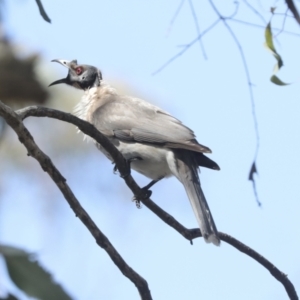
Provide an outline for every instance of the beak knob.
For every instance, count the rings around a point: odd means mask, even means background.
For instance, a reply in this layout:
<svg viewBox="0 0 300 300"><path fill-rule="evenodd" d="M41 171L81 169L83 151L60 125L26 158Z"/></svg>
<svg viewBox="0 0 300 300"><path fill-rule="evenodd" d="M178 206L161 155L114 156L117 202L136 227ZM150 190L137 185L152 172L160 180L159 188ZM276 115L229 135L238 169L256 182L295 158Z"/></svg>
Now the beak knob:
<svg viewBox="0 0 300 300"><path fill-rule="evenodd" d="M77 60L69 61L62 59L53 59L55 60L51 60L51 62L55 62L59 63L64 66L68 68L70 68L72 63L75 64L73 63L77 64Z"/></svg>

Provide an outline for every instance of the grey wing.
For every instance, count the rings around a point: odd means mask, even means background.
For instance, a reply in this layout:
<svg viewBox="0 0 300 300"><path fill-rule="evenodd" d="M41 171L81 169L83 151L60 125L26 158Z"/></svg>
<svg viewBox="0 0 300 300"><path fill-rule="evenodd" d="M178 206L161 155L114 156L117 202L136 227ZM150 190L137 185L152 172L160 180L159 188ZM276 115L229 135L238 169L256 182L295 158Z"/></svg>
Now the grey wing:
<svg viewBox="0 0 300 300"><path fill-rule="evenodd" d="M92 113L92 122L97 129L108 136L115 137L124 141L134 141L144 143L156 144L164 147L184 149L205 153L211 153L210 149L198 143L192 130L185 126L177 119L173 117L159 108L151 104L140 99L128 97L123 97L113 95L111 101L107 102Z"/></svg>

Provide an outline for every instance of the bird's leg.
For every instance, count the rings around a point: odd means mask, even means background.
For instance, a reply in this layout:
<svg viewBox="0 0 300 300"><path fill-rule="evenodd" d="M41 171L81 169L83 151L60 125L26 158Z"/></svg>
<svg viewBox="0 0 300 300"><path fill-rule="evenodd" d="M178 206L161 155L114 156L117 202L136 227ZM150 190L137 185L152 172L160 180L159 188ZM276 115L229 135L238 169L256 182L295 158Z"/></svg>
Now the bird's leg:
<svg viewBox="0 0 300 300"><path fill-rule="evenodd" d="M165 177L163 176L157 179L153 180L147 185L142 188L141 189L145 192L145 196L144 199L149 199L152 194L152 191L150 190L149 189L155 184L159 181ZM135 197L134 195L133 200L135 203L137 208L141 208L140 200L136 198L136 195Z"/></svg>
<svg viewBox="0 0 300 300"><path fill-rule="evenodd" d="M148 190L155 184L159 181L165 177L163 176L162 176L157 179L153 180L147 185L142 188L144 190Z"/></svg>
<svg viewBox="0 0 300 300"><path fill-rule="evenodd" d="M133 157L126 160L129 166L130 167L131 167L131 163L134 161L138 160L142 160L142 158L137 156L138 157ZM113 173L116 174L118 170L116 164L113 162L111 163L115 164L113 169ZM122 176L120 177L124 177L126 176Z"/></svg>

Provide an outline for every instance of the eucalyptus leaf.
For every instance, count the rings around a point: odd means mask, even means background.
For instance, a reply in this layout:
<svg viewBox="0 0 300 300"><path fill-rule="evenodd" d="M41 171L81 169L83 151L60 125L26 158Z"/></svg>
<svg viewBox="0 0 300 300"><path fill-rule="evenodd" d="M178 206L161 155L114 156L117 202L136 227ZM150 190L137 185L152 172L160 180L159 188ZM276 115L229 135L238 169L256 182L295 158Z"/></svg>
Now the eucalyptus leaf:
<svg viewBox="0 0 300 300"><path fill-rule="evenodd" d="M280 69L283 65L283 61L281 57L276 50L274 45L272 32L271 27L271 22L269 22L266 27L265 32L265 45L267 49L271 52L277 61L276 65L275 65L273 70L273 74L270 79L274 84L282 86L287 85L290 83L285 83L282 81L276 76L275 75Z"/></svg>
<svg viewBox="0 0 300 300"><path fill-rule="evenodd" d="M275 75L273 75L270 80L275 84L281 86L289 85L289 83L285 83L281 80Z"/></svg>

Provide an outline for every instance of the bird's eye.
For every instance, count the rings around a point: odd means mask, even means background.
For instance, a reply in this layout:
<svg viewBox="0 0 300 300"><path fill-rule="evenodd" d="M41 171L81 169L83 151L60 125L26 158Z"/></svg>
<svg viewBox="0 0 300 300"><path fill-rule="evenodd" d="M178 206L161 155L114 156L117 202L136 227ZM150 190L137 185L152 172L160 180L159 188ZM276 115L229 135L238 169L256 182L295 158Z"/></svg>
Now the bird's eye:
<svg viewBox="0 0 300 300"><path fill-rule="evenodd" d="M81 67L77 67L75 70L75 71L77 75L81 75L83 71L83 68Z"/></svg>

